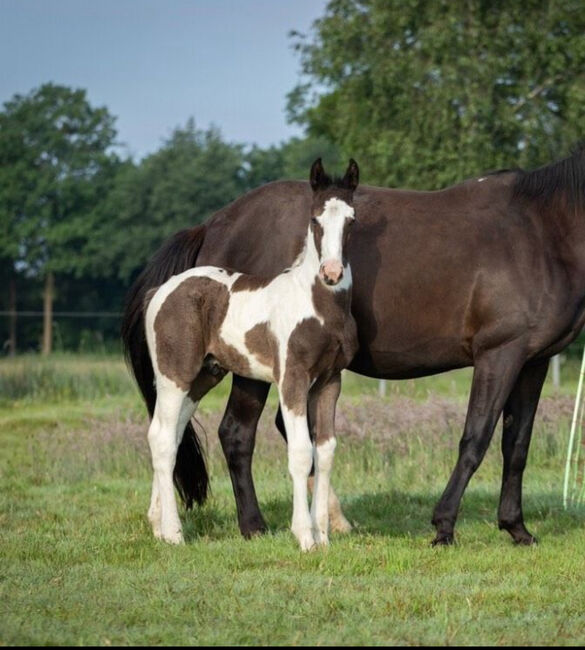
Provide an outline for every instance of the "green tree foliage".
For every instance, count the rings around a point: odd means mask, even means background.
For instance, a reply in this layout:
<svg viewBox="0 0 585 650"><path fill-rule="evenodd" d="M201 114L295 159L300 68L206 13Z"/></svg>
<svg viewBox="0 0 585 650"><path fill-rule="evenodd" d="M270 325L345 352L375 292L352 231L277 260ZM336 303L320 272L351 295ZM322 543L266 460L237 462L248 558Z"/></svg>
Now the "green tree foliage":
<svg viewBox="0 0 585 650"><path fill-rule="evenodd" d="M0 257L3 266L11 269L10 287L13 292L15 270L34 278L44 277L45 281L44 296L45 320L44 324L43 351L50 352L52 340L52 311L55 272L80 270L84 264L80 249L92 224L92 211L111 180L117 161L111 150L115 139L114 119L105 108L93 108L87 101L85 91L48 83L26 96L16 95L5 104L0 116ZM10 310L15 309L15 297L10 299ZM13 348L15 334L10 335Z"/></svg>
<svg viewBox="0 0 585 650"><path fill-rule="evenodd" d="M86 244L85 251L88 264L87 272L97 275L116 275L125 280L142 268L149 257L169 235L181 229L203 222L211 213L230 202L247 189L244 168L243 146L224 142L216 129L202 130L196 129L193 120L189 120L185 128L177 128L159 151L147 157L137 165L129 161L121 166L112 190L99 207L100 217L92 237Z"/></svg>
<svg viewBox="0 0 585 650"><path fill-rule="evenodd" d="M315 21L310 37L292 33L306 81L290 92L288 99L289 118L306 126L310 134L321 135L338 144L344 153L355 157L369 182L433 190L489 169L543 164L566 152L570 145L582 136L585 117L585 4L579 0L511 0L330 0L323 17Z"/></svg>
<svg viewBox="0 0 585 650"><path fill-rule="evenodd" d="M89 105L84 91L46 83L26 96L16 95L5 104L0 119L0 253L32 276L42 275L49 271L73 270L83 264L78 247L86 236L92 220L90 214L112 177L117 160L111 152L115 136L114 119L105 108L94 108Z"/></svg>
<svg viewBox="0 0 585 650"><path fill-rule="evenodd" d="M340 168L342 163L338 146L323 136L308 136L304 138L294 137L278 146L274 146L264 149L254 146L246 156L246 184L250 189L272 181L285 179L302 180L308 180L310 167L316 158L322 157L327 167L331 169Z"/></svg>

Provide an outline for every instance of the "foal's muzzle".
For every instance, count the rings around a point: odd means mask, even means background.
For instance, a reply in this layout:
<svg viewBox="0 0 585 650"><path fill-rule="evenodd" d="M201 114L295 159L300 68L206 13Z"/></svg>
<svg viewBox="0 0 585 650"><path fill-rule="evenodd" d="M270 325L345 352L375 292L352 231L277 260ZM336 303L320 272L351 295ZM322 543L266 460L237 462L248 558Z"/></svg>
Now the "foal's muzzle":
<svg viewBox="0 0 585 650"><path fill-rule="evenodd" d="M320 265L319 274L322 280L329 286L333 286L339 283L343 276L343 266L338 260L327 260Z"/></svg>

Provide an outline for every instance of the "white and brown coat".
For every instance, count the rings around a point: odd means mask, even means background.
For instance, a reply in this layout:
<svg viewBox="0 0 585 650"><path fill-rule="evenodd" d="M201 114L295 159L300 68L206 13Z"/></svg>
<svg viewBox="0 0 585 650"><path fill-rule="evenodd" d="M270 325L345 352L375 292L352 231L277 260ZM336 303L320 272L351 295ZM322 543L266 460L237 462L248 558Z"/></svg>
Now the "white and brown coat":
<svg viewBox="0 0 585 650"><path fill-rule="evenodd" d="M229 371L239 375L276 384L289 443L289 469L293 479L294 497L292 529L303 549L328 542L327 503L334 448L334 411L340 388L340 371L348 365L357 349L356 325L350 312L352 280L344 249L354 216L351 200L357 181L357 167L352 160L343 180L334 185L325 174L319 160L314 163L311 173L314 196L312 217L303 251L293 266L274 278L260 278L216 267L194 268L172 278L148 295L145 313L145 330L156 380L157 400L149 434L154 470L153 490L149 515L156 536L175 543L182 541L182 534L172 486L172 474L177 447L186 424L193 414L199 400ZM315 485L312 512L307 507L307 478L314 458L307 419L309 401L315 436Z"/></svg>

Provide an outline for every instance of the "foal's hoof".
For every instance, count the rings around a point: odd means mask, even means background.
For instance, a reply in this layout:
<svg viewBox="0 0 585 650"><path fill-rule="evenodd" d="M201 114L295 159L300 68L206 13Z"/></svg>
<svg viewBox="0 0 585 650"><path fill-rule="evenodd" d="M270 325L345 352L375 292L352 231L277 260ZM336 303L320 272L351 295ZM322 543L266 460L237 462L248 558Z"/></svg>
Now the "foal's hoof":
<svg viewBox="0 0 585 650"><path fill-rule="evenodd" d="M348 533L352 530L352 526L349 522L342 514L330 518L329 526L331 531L337 533Z"/></svg>
<svg viewBox="0 0 585 650"><path fill-rule="evenodd" d="M294 533L299 543L300 547L303 552L311 551L316 547L314 538L310 530L299 534Z"/></svg>
<svg viewBox="0 0 585 650"><path fill-rule="evenodd" d="M453 534L445 533L437 534L431 544L433 547L438 546L450 546L455 544L455 542Z"/></svg>
<svg viewBox="0 0 585 650"><path fill-rule="evenodd" d="M322 548L329 546L329 540L327 532L318 530L313 530L313 536L315 541L315 545Z"/></svg>
<svg viewBox="0 0 585 650"><path fill-rule="evenodd" d="M170 544L177 545L183 544L184 540L183 535L181 531L178 531L174 533L161 534L159 538L163 541Z"/></svg>

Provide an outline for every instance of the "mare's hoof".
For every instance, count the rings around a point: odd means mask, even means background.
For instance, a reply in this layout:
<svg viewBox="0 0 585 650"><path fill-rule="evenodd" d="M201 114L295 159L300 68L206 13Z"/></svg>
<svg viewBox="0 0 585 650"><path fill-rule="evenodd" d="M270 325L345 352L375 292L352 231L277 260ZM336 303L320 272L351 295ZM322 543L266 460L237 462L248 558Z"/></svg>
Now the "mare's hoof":
<svg viewBox="0 0 585 650"><path fill-rule="evenodd" d="M500 530L506 530L511 536L515 545L527 546L536 545L538 542L537 538L531 535L523 524L508 524L500 523L499 526Z"/></svg>
<svg viewBox="0 0 585 650"><path fill-rule="evenodd" d="M252 525L241 526L240 530L242 535L245 539L251 539L265 534L269 531L265 523Z"/></svg>
<svg viewBox="0 0 585 650"><path fill-rule="evenodd" d="M522 546L530 546L539 544L537 538L527 532L526 534L520 535L512 535L513 537L514 544Z"/></svg>
<svg viewBox="0 0 585 650"><path fill-rule="evenodd" d="M450 546L455 544L454 536L451 534L442 533L444 534L438 534L431 543L432 547L439 546Z"/></svg>
<svg viewBox="0 0 585 650"><path fill-rule="evenodd" d="M538 541L535 536L534 538L531 534L529 536L522 539L515 539L513 543L517 545L515 546L538 546Z"/></svg>

